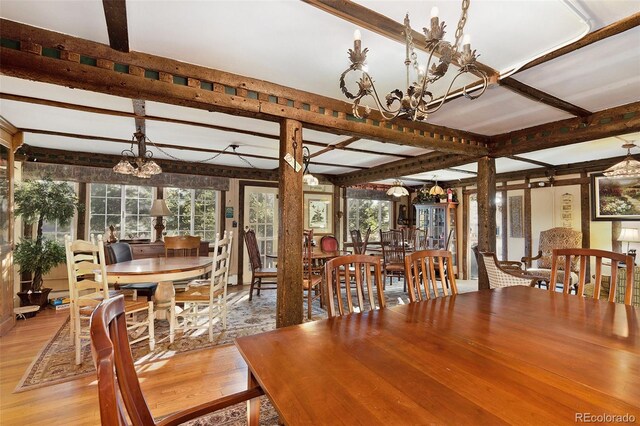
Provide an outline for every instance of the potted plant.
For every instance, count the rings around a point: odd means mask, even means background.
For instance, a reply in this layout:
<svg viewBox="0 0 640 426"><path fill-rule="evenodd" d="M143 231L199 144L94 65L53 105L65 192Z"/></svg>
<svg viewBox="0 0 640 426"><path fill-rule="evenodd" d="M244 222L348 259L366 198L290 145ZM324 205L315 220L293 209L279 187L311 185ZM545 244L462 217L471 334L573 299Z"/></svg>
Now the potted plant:
<svg viewBox="0 0 640 426"><path fill-rule="evenodd" d="M25 291L18 292L21 302L21 306L32 305L46 306L51 288L42 289L43 275L47 274L52 268L66 261L65 249L61 242L43 237L43 225L45 221L50 222L58 221L59 226L67 226L72 219L76 210L81 211L84 207L79 202L74 190L67 184L63 182L59 183L53 182L49 177L41 180L26 180L16 189L14 195L16 216L22 217L26 225L37 223L37 229L35 238L22 238L15 248L14 257L15 263L20 266L20 272L33 274L29 289Z"/></svg>

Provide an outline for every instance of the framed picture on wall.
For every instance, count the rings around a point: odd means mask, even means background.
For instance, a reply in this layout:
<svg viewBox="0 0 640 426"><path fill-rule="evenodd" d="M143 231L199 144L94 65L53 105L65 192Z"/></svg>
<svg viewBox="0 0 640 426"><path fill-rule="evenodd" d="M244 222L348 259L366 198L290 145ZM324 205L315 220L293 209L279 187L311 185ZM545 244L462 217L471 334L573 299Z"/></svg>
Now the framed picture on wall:
<svg viewBox="0 0 640 426"><path fill-rule="evenodd" d="M314 231L314 235L325 234L333 234L333 205L332 207L333 194L305 193L304 196L304 225L305 229L311 229Z"/></svg>
<svg viewBox="0 0 640 426"><path fill-rule="evenodd" d="M591 175L591 193L592 220L597 221L625 220L627 221L640 220L640 178L607 177L601 174Z"/></svg>

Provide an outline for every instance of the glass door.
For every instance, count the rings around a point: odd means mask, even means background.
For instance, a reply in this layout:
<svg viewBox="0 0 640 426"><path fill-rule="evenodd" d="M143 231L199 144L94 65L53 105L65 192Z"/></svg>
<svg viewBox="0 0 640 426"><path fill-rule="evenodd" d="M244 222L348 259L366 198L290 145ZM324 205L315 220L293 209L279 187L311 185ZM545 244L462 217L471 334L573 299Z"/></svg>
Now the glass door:
<svg viewBox="0 0 640 426"><path fill-rule="evenodd" d="M278 224L278 188L250 186L246 186L244 196L244 226L255 231L262 260L263 267L271 267L275 265L276 259L267 256L267 254L277 254ZM245 244L243 244L244 255L243 276L243 281L246 285L250 282L251 276L249 257Z"/></svg>

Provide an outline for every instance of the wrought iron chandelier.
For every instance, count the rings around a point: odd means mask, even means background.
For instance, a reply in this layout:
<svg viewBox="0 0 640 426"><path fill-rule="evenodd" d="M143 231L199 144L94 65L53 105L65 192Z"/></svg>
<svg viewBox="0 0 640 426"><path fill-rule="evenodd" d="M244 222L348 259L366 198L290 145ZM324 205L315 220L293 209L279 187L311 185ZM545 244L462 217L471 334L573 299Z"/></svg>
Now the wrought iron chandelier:
<svg viewBox="0 0 640 426"><path fill-rule="evenodd" d="M408 12L404 20L404 31L406 50L405 64L406 68L406 92L396 89L387 94L384 103L380 100L372 78L367 71L366 64L367 47L362 51L360 30L354 32L354 49L348 49L351 66L340 75L340 87L344 95L353 101L353 114L358 118L366 118L371 112L370 106L365 106L363 115L359 110L360 101L367 96L371 96L384 120L392 120L398 117L414 121L422 121L442 107L456 80L463 74L473 74L481 79L480 93L474 96L468 93L466 85L462 89L462 94L469 99L476 99L486 91L488 78L485 72L476 66L476 50L471 50L469 34L463 36L470 0L462 0L462 13L457 26L453 44L443 40L446 24L439 22L437 6L431 10L431 24L429 29L424 28L424 46L428 52L428 59L425 67L418 64ZM429 90L431 85L446 74L451 63L460 67L443 96L439 100L434 102L434 94ZM345 77L352 71L361 71L362 75L357 82L358 91L355 95L346 88ZM410 73L412 66L418 78L411 84ZM458 52L458 47L462 37L462 53ZM434 58L439 58L439 63L431 63Z"/></svg>
<svg viewBox="0 0 640 426"><path fill-rule="evenodd" d="M636 178L640 177L640 162L634 159L631 155L631 149L638 146L632 142L627 142L621 146L622 148L627 149L627 155L625 159L618 163L610 167L603 172L604 176L609 177L623 177Z"/></svg>
<svg viewBox="0 0 640 426"><path fill-rule="evenodd" d="M133 134L131 148L121 152L122 158L118 164L113 167L113 171L120 174L131 175L141 178L147 179L154 175L162 173L161 167L152 159L153 153L145 148L148 140L145 134L139 130ZM138 147L138 154L134 153L133 149L136 142Z"/></svg>

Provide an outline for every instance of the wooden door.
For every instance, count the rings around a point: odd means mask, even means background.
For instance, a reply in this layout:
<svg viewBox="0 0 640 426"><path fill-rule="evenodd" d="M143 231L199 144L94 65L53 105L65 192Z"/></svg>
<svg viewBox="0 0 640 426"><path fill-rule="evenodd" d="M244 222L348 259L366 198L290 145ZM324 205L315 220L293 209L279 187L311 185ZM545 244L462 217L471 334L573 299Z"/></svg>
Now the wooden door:
<svg viewBox="0 0 640 426"><path fill-rule="evenodd" d="M278 247L278 188L274 187L250 186L246 186L244 190L244 218L243 223L245 228L249 228L255 231L262 260L263 267L272 267L276 259L267 257L267 254L276 254ZM248 253L244 244L243 245L244 252L243 279L245 284L249 283L251 278L250 266Z"/></svg>
<svg viewBox="0 0 640 426"><path fill-rule="evenodd" d="M14 326L15 322L15 317L13 313L14 295L14 281L13 277L14 273L13 262L13 220L12 215L13 193L13 155L10 142L6 142L5 136L10 140L10 136L3 130L1 130L3 134L0 143L0 335L4 334Z"/></svg>

